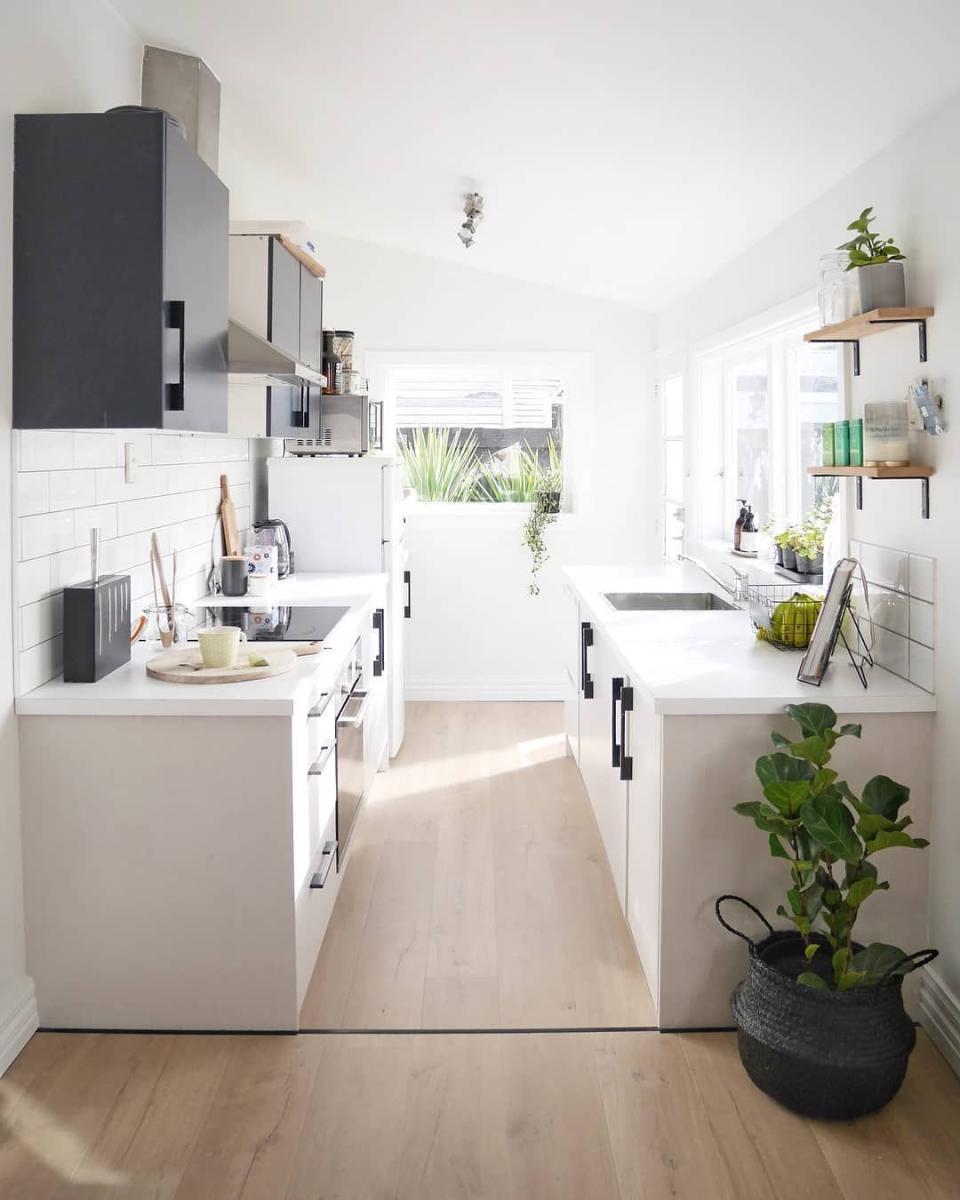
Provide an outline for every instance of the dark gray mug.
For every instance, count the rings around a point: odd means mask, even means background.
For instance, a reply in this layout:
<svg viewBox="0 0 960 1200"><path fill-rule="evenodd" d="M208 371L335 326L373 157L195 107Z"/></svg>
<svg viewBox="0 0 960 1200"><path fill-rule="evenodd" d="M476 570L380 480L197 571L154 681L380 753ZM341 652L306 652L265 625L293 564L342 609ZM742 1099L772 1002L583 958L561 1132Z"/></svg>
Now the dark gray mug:
<svg viewBox="0 0 960 1200"><path fill-rule="evenodd" d="M223 556L220 562L221 590L225 596L237 597L245 595L248 589L248 562L245 556Z"/></svg>

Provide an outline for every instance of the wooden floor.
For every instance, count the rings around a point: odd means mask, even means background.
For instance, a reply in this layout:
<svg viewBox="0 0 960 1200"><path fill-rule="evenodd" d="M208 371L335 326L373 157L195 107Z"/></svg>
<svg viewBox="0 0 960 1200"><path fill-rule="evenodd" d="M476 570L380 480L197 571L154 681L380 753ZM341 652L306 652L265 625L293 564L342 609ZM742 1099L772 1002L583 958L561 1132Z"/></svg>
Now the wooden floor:
<svg viewBox="0 0 960 1200"><path fill-rule="evenodd" d="M302 1029L605 1028L656 1024L649 991L619 904L598 831L575 762L565 754L559 704L409 704L403 750L388 771L380 775L356 827L341 890L301 1014Z"/></svg>
<svg viewBox="0 0 960 1200"><path fill-rule="evenodd" d="M37 1034L0 1081L0 1197L4 1200L794 1200L954 1200L960 1197L960 1082L922 1033L901 1094L882 1113L855 1123L814 1123L784 1111L754 1088L742 1070L732 1034L671 1035L654 1032L499 1032L492 1026L645 1024L650 1007L582 792L561 747L552 706L412 706L409 743L399 764L381 780L358 833L328 946L309 997L311 1023L396 1028L450 1024L491 1026L490 1033L317 1033L294 1036Z"/></svg>
<svg viewBox="0 0 960 1200"><path fill-rule="evenodd" d="M920 1037L903 1090L885 1111L855 1123L811 1123L779 1108L754 1088L742 1071L731 1034L585 1033L503 1034L261 1036L39 1034L0 1081L0 1197L11 1200L461 1200L952 1200L960 1193L960 1083L924 1036Z"/></svg>

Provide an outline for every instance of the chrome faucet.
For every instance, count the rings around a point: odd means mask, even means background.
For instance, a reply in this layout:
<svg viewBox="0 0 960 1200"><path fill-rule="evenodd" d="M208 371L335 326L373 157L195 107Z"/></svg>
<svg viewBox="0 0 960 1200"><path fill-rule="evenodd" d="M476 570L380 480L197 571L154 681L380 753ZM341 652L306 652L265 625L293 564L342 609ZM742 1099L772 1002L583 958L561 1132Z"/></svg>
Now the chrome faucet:
<svg viewBox="0 0 960 1200"><path fill-rule="evenodd" d="M741 603L747 599L747 588L749 584L749 576L746 571L738 569L735 565L727 563L720 564L732 572L734 579L733 586L731 586L715 574L701 561L682 552L678 559L690 563L699 569L721 588L737 603Z"/></svg>

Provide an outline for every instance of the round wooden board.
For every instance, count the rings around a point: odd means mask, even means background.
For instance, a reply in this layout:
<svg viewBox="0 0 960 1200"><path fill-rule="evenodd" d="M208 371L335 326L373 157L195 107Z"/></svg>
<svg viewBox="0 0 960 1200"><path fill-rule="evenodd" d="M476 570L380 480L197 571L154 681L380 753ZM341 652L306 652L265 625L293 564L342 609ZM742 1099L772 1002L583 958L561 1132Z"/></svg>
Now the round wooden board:
<svg viewBox="0 0 960 1200"><path fill-rule="evenodd" d="M264 651L259 648L256 652L271 660L269 666L253 667L248 664L246 646L241 646L236 665L231 668L203 668L200 649L188 649L166 651L148 661L146 665L147 674L151 677L162 681L183 684L224 684L251 681L279 675L291 671L297 662L297 656L293 651L285 649Z"/></svg>

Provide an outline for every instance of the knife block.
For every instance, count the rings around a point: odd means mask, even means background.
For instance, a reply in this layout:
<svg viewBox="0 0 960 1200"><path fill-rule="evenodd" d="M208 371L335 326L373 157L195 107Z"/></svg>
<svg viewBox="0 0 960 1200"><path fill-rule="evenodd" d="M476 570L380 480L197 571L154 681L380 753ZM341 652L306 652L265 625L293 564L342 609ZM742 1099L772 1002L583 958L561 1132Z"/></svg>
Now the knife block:
<svg viewBox="0 0 960 1200"><path fill-rule="evenodd" d="M95 583L91 581L63 588L63 677L65 682L96 682L130 660L130 613L131 607L130 576L103 576Z"/></svg>

